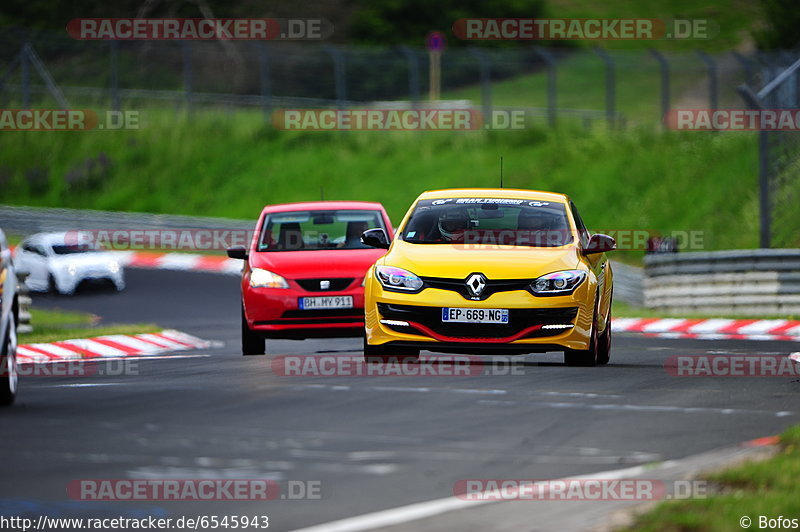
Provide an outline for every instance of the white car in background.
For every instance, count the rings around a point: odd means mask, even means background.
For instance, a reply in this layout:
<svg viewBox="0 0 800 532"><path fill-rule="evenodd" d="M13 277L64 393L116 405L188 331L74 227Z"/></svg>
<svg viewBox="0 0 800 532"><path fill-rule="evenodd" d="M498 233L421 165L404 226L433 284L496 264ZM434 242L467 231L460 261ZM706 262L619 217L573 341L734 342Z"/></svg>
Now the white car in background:
<svg viewBox="0 0 800 532"><path fill-rule="evenodd" d="M38 233L27 238L17 247L15 262L17 270L30 272L25 283L31 291L50 291L68 295L73 294L82 282L109 282L118 290L123 290L125 286L123 268L112 253L104 251L89 243L85 243L75 231L68 233Z"/></svg>

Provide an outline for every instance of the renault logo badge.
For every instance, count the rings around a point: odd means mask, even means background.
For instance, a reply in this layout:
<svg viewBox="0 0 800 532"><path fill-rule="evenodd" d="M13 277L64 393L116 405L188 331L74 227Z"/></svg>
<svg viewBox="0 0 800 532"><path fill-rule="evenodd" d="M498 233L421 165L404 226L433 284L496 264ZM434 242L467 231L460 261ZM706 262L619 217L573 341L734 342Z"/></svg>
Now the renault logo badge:
<svg viewBox="0 0 800 532"><path fill-rule="evenodd" d="M479 273L475 273L466 278L466 284L467 290L470 296L474 299L478 299L483 292L486 286L486 278L483 274Z"/></svg>

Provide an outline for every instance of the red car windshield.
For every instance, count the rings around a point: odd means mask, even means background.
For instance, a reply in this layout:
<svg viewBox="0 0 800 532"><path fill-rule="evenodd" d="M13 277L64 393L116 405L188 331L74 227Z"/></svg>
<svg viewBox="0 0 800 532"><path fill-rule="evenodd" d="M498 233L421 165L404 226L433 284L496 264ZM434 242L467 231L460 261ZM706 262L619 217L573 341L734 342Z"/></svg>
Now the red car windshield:
<svg viewBox="0 0 800 532"><path fill-rule="evenodd" d="M365 210L337 209L339 210L320 210L281 212L268 214L265 218L259 238L258 251L298 251L342 249L370 249L359 241L361 234L368 229L377 228L386 229L381 211Z"/></svg>

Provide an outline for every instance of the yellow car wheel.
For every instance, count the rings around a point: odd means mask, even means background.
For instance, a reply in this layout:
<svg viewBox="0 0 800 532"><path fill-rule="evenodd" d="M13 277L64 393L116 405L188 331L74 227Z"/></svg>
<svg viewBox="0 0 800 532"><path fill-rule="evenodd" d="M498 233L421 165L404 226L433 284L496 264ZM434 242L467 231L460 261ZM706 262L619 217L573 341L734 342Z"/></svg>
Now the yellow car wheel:
<svg viewBox="0 0 800 532"><path fill-rule="evenodd" d="M606 323L606 327L603 333L598 340L597 353L596 361L598 365L607 365L610 359L612 326L611 323L611 306L609 302L609 310L608 315L605 321Z"/></svg>

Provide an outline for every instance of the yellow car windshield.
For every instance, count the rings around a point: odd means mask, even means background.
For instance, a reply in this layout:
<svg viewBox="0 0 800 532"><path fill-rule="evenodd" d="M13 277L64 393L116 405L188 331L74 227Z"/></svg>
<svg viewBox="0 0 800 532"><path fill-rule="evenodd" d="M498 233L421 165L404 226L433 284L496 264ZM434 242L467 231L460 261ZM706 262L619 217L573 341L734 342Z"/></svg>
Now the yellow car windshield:
<svg viewBox="0 0 800 532"><path fill-rule="evenodd" d="M408 243L423 244L441 244L458 243L462 244L541 247L563 246L573 242L573 233L564 204L555 202L497 198L447 198L431 200L420 200L399 237Z"/></svg>

